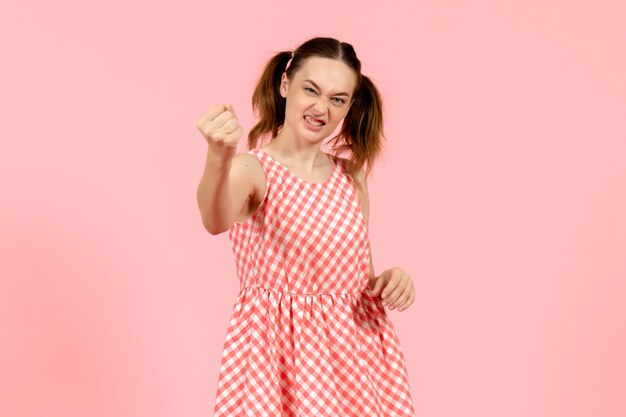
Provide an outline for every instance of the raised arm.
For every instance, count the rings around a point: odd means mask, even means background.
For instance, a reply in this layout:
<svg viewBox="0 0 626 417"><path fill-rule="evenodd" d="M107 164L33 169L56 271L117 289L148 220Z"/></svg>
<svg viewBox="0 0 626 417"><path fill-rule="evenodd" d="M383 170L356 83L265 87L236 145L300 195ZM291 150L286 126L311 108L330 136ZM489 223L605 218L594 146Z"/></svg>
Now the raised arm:
<svg viewBox="0 0 626 417"><path fill-rule="evenodd" d="M204 227L210 233L215 235L228 230L238 215L243 210L254 191L253 181L246 160L247 155L235 153L239 139L242 134L242 129L239 125L231 105L218 104L211 107L198 121L197 126L207 141L208 145L205 167L197 189L197 201Z"/></svg>

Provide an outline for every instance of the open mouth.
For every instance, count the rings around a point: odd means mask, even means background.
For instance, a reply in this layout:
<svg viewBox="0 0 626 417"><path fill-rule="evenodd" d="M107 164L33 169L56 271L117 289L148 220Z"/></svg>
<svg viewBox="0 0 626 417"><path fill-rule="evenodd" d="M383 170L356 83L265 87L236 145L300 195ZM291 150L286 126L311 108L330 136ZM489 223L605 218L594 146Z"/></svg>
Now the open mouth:
<svg viewBox="0 0 626 417"><path fill-rule="evenodd" d="M314 126L321 126L325 125L325 122L309 117L311 116L305 115L304 118L306 122Z"/></svg>

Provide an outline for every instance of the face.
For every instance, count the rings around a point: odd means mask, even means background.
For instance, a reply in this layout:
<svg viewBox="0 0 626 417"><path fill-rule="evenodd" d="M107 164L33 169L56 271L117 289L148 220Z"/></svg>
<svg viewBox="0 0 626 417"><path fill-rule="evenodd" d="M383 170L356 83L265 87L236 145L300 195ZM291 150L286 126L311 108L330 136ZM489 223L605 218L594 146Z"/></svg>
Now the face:
<svg viewBox="0 0 626 417"><path fill-rule="evenodd" d="M311 57L306 60L290 82L284 72L282 76L280 91L282 97L286 98L286 111L283 129L285 135L294 136L310 141L319 141L333 133L339 123L347 114L354 97L353 96L357 80L356 75L352 69L340 60L321 57ZM310 121L317 125L310 125L305 116L318 119Z"/></svg>

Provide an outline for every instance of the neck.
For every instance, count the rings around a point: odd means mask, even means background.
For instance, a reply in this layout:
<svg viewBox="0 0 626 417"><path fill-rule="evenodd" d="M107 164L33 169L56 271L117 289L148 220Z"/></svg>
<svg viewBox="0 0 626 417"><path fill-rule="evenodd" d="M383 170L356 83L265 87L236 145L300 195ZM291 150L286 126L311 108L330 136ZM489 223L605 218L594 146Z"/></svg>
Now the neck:
<svg viewBox="0 0 626 417"><path fill-rule="evenodd" d="M276 155L288 164L300 167L305 170L311 172L315 166L321 162L323 154L320 148L320 143L312 143L308 142L304 143L294 140L287 140L284 133L282 131L266 146L273 151Z"/></svg>

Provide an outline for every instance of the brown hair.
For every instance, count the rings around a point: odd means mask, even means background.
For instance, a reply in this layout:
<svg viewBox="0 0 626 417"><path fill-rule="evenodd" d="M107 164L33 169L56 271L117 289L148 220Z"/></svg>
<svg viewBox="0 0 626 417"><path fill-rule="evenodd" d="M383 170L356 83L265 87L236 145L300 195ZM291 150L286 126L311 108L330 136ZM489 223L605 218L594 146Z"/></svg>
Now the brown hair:
<svg viewBox="0 0 626 417"><path fill-rule="evenodd" d="M286 102L279 92L282 74L286 71L286 75L290 81L306 59L315 56L338 59L353 69L357 76L357 82L351 106L343 121L340 132L330 140L333 151L350 151L347 167L347 173L354 181L354 174L366 164L365 177L369 175L374 162L382 152L383 126L383 108L381 96L371 80L361 73L361 63L351 45L330 37L316 37L305 42L293 51L285 51L276 53L267 63L257 83L252 98L253 109L259 114L260 121L250 130L248 137L248 149L255 149L259 137L271 132L272 138L276 137L284 123ZM289 68L285 68L291 58ZM361 189L359 184L355 181L356 185Z"/></svg>

